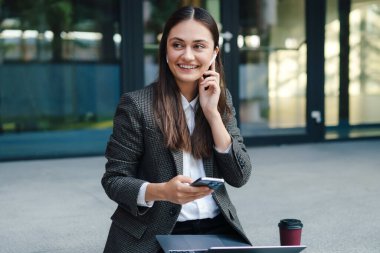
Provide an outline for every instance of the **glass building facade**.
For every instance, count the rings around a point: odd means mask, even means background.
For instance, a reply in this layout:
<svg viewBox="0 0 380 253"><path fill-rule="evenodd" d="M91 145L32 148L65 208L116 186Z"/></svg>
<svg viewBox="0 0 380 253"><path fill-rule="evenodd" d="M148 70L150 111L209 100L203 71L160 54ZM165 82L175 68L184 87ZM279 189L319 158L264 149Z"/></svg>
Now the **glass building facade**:
<svg viewBox="0 0 380 253"><path fill-rule="evenodd" d="M190 4L202 7L210 11L218 23L221 33L220 44L226 72L227 86L232 93L240 128L247 144L256 145L380 137L380 74L380 2L368 0L327 0L323 1L305 0L184 0L178 1L160 0L75 0L0 0L0 160L65 157L103 154L112 126L112 118L119 99L122 93L144 87L156 79L158 67L157 53L164 22L177 7Z"/></svg>

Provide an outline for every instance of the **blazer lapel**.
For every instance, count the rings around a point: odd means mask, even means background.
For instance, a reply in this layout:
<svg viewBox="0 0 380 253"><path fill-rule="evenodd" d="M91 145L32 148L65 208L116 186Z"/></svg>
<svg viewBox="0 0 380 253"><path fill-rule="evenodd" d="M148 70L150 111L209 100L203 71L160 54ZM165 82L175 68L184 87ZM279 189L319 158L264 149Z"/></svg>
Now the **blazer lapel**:
<svg viewBox="0 0 380 253"><path fill-rule="evenodd" d="M182 175L183 173L183 154L181 150L172 150L171 153L172 153L176 168L177 174L178 175Z"/></svg>
<svg viewBox="0 0 380 253"><path fill-rule="evenodd" d="M211 177L215 176L213 174L213 161L212 163L213 159L211 158L207 159L203 159L203 163L205 172L205 174L207 177Z"/></svg>
<svg viewBox="0 0 380 253"><path fill-rule="evenodd" d="M180 150L172 150L171 152L175 163L177 174L178 175L183 175L183 152ZM205 175L208 177L213 177L213 157L207 159L203 159L203 164L205 172Z"/></svg>

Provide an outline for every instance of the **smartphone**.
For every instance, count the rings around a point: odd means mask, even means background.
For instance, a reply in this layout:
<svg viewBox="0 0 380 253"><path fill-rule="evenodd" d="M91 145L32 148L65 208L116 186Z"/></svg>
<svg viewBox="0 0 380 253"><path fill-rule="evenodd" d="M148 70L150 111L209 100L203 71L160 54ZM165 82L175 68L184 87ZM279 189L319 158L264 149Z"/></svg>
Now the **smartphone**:
<svg viewBox="0 0 380 253"><path fill-rule="evenodd" d="M202 178L199 178L192 183L191 186L206 186L210 188L211 189L215 190L220 187L220 186L224 184L224 179L218 178L204 177L200 177Z"/></svg>

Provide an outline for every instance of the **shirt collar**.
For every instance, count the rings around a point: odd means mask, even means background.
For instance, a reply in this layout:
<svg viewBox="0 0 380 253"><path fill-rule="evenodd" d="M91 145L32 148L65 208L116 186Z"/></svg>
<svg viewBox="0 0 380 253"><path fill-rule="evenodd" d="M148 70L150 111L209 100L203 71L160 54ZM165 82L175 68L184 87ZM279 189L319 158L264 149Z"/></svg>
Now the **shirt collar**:
<svg viewBox="0 0 380 253"><path fill-rule="evenodd" d="M189 107L194 110L195 110L197 102L198 102L199 95L197 95L191 102L187 102L189 101L181 94L181 99L183 110L185 110L189 108Z"/></svg>

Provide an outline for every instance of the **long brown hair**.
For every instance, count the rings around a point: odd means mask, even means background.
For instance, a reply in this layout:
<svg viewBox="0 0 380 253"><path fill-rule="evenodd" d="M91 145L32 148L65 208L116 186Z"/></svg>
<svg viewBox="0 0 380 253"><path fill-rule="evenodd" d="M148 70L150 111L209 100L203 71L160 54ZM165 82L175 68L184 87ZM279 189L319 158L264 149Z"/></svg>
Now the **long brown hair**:
<svg viewBox="0 0 380 253"><path fill-rule="evenodd" d="M203 24L211 32L214 43L214 49L218 47L219 35L217 24L210 14L205 9L190 6L186 6L179 9L172 14L165 25L160 43L159 54L159 74L155 88L154 97L154 111L155 119L164 136L166 146L171 149L176 150L183 150L191 153L196 159L206 158L211 156L214 143L210 127L203 113L201 106L198 106L195 115L195 126L192 135L190 135L182 105L180 91L170 70L166 62L167 48L167 41L169 33L174 26L183 21L193 19ZM218 104L218 109L221 115L230 116L231 110L226 102L226 93L223 67L220 55L220 49L215 61L216 65L216 70L220 76L220 82L221 92Z"/></svg>

